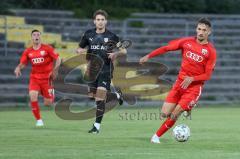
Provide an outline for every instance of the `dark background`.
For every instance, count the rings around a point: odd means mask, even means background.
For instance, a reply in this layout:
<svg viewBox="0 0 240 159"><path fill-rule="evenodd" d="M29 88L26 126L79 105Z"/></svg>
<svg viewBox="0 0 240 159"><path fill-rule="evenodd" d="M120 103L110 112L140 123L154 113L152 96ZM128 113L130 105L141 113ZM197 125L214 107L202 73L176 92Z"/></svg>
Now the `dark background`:
<svg viewBox="0 0 240 159"><path fill-rule="evenodd" d="M8 9L24 8L39 9L46 9L67 10L71 10L75 12L76 17L85 18L91 18L93 12L97 9L101 8L107 10L111 14L110 18L115 19L122 19L128 16L133 12L139 12L172 13L203 13L226 14L240 14L240 0L187 0L150 0L152 1L144 0L83 0L2 0L0 3L0 14L9 14Z"/></svg>

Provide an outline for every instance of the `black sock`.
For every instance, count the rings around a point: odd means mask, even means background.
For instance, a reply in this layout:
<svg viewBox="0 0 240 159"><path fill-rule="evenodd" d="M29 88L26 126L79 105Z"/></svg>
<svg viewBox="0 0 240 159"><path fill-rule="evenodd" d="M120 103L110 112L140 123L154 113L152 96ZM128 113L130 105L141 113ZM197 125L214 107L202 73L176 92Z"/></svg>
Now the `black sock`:
<svg viewBox="0 0 240 159"><path fill-rule="evenodd" d="M104 113L105 109L105 101L96 101L97 107L96 114L96 118L95 122L97 123L101 123Z"/></svg>

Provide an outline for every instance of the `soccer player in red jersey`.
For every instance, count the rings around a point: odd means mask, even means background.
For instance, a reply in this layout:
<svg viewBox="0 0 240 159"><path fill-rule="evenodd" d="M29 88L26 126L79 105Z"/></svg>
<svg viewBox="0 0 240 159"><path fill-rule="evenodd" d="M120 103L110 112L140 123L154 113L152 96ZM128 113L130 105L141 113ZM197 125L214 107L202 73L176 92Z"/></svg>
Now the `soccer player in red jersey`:
<svg viewBox="0 0 240 159"><path fill-rule="evenodd" d="M39 106L38 101L38 96L40 92L44 98L44 105L48 106L52 104L54 101L54 90L52 84L52 80L54 80L57 76L59 67L61 63L61 59L59 56L50 45L42 44L41 41L41 32L37 30L33 30L31 33L32 42L32 46L26 49L25 50L22 55L20 60L20 64L16 67L14 72L16 76L17 77L21 76L21 70L30 62L32 66L31 75L30 73L29 92L30 100L31 104L32 112L34 116L37 121L35 126L44 126L43 122L41 118ZM55 66L54 64L55 61Z"/></svg>
<svg viewBox="0 0 240 159"><path fill-rule="evenodd" d="M148 61L148 59L155 57L155 56L163 54L169 51L181 50L182 55L182 59L181 68L179 72L178 77L175 83L169 93L162 107L161 118L167 118L165 121L153 136L152 135L151 142L154 143L160 143L159 138L168 130L174 125L176 121L183 111L191 111L201 95L202 87L205 81L210 79L212 73L214 69L216 61L216 51L213 45L208 41L208 37L211 32L211 24L209 20L205 18L201 18L197 23L196 32L197 33L196 37L189 37L177 39L169 42L168 45L164 46L152 51L151 53L141 58L139 62L142 64Z"/></svg>

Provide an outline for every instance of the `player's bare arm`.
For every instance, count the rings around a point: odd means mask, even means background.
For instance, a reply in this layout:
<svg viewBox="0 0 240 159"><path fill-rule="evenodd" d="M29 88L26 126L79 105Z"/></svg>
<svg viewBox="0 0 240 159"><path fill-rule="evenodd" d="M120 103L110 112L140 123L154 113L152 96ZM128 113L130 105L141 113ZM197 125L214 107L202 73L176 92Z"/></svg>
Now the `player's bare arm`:
<svg viewBox="0 0 240 159"><path fill-rule="evenodd" d="M165 46L163 46L154 50L150 53L147 55L146 55L139 60L139 63L142 64L143 64L149 60L149 58L153 58L153 57L167 53L169 51L174 51L179 49L179 45L181 42L182 41L179 41L175 42L169 42L169 44Z"/></svg>
<svg viewBox="0 0 240 159"><path fill-rule="evenodd" d="M76 53L79 54L81 54L87 52L87 49L79 47L79 48L76 49Z"/></svg>
<svg viewBox="0 0 240 159"><path fill-rule="evenodd" d="M181 87L184 89L188 88L188 87L194 80L194 78L193 77L185 76L185 77L182 83L181 82Z"/></svg>
<svg viewBox="0 0 240 159"><path fill-rule="evenodd" d="M147 55L143 57L139 60L139 62L141 65L148 61L149 59L148 55Z"/></svg>
<svg viewBox="0 0 240 159"><path fill-rule="evenodd" d="M16 67L14 72L17 78L21 76L21 71L25 66L25 65L21 63Z"/></svg>
<svg viewBox="0 0 240 159"><path fill-rule="evenodd" d="M108 58L112 60L113 61L118 57L122 56L127 54L127 50L124 48L119 48L119 50L115 52L109 53L108 54Z"/></svg>
<svg viewBox="0 0 240 159"><path fill-rule="evenodd" d="M171 45L166 45L168 46L164 46L154 50L150 53L141 58L139 61L140 64L143 64L149 60L149 58L150 58L166 53L168 51L174 50L175 49L170 49L169 46Z"/></svg>
<svg viewBox="0 0 240 159"><path fill-rule="evenodd" d="M62 58L58 57L55 63L55 64L52 75L53 80L55 80L56 79L58 75L58 71L61 64L61 59Z"/></svg>

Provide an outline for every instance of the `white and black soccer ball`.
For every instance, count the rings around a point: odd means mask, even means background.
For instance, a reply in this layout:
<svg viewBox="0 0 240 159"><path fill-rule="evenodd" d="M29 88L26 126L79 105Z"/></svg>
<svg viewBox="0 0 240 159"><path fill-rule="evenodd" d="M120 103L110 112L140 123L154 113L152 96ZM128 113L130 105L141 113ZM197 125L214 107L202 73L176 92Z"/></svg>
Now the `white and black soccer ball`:
<svg viewBox="0 0 240 159"><path fill-rule="evenodd" d="M181 125L177 125L173 130L173 135L175 139L179 142L185 142L189 139L190 135L190 129L187 125L183 124L179 124Z"/></svg>

